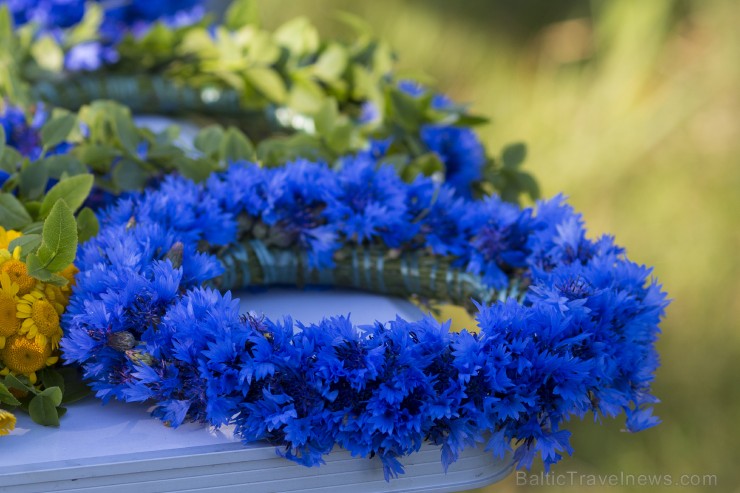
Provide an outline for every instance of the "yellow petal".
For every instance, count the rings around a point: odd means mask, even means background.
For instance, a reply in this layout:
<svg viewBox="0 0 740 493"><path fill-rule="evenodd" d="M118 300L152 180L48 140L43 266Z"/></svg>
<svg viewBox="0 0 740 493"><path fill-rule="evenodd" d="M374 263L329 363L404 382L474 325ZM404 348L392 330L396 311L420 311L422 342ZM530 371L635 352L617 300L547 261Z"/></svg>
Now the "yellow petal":
<svg viewBox="0 0 740 493"><path fill-rule="evenodd" d="M29 378L30 382L35 385L37 381L37 377L35 372L31 372L33 373L30 373Z"/></svg>
<svg viewBox="0 0 740 493"><path fill-rule="evenodd" d="M46 346L47 342L47 338L44 334L38 333L35 337L35 342L40 346Z"/></svg>
<svg viewBox="0 0 740 493"><path fill-rule="evenodd" d="M32 312L32 306L28 304L24 303L19 303L16 308L18 313L19 318L22 314L28 314L25 316L29 316Z"/></svg>
<svg viewBox="0 0 740 493"><path fill-rule="evenodd" d="M46 360L46 365L49 366L56 364L58 362L59 358L58 356L52 356Z"/></svg>

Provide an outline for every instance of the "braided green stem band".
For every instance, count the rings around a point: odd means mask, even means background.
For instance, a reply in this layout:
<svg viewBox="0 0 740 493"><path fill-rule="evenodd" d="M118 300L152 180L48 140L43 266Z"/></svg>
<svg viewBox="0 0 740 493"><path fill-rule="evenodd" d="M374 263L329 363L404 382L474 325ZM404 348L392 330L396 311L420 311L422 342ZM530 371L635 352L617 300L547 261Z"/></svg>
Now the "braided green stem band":
<svg viewBox="0 0 740 493"><path fill-rule="evenodd" d="M425 300L450 303L472 309L472 300L487 303L512 297L520 297L522 292L519 280L513 280L509 288L502 291L495 291L485 286L479 277L453 267L448 259L409 253L389 257L387 250L358 247L342 249L332 270L319 270L310 268L306 254L297 250L268 248L260 240L250 240L240 244L234 244L220 253L219 258L225 266L225 273L211 283L220 290L241 289L252 286L266 286L285 285L301 287L308 285L353 288L370 292L408 298L415 296Z"/></svg>
<svg viewBox="0 0 740 493"><path fill-rule="evenodd" d="M272 135L277 131L291 132L278 122L275 116L275 108L269 105L262 109L254 109L246 108L235 90L213 86L197 89L162 76L146 74L136 75L110 75L66 76L52 80L44 79L33 82L32 97L60 107L75 111L82 106L96 100L102 99L113 100L127 105L134 114L187 115L196 115L206 117L218 117L221 124L225 118L231 120L253 138L258 139Z"/></svg>

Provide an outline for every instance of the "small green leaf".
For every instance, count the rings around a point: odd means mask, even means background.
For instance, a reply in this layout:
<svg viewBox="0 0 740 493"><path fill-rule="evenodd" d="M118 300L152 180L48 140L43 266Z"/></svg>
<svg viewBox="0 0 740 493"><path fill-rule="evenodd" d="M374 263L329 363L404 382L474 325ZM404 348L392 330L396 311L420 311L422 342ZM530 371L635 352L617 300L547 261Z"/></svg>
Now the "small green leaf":
<svg viewBox="0 0 740 493"><path fill-rule="evenodd" d="M62 404L67 404L78 401L90 395L92 391L83 380L80 373L77 368L73 367L61 367L54 370L64 378L64 391L62 400Z"/></svg>
<svg viewBox="0 0 740 493"><path fill-rule="evenodd" d="M490 123L490 119L486 117L478 115L474 115L465 113L460 115L455 122L455 125L460 126L471 127L485 125Z"/></svg>
<svg viewBox="0 0 740 493"><path fill-rule="evenodd" d="M81 162L89 166L95 171L100 173L104 173L108 172L114 159L120 155L120 151L110 146L94 144L84 144L75 148L73 151Z"/></svg>
<svg viewBox="0 0 740 493"><path fill-rule="evenodd" d="M287 22L278 28L274 33L274 37L277 42L289 50L290 54L296 57L300 57L307 54L312 54L316 52L320 42L318 32L306 17L298 17Z"/></svg>
<svg viewBox="0 0 740 493"><path fill-rule="evenodd" d="M349 57L346 48L338 44L331 44L322 52L313 68L314 75L325 82L332 82L341 78L342 73L346 70Z"/></svg>
<svg viewBox="0 0 740 493"><path fill-rule="evenodd" d="M113 173L113 183L122 191L137 191L144 188L149 177L146 171L141 168L137 163L129 159L123 158L115 167Z"/></svg>
<svg viewBox="0 0 740 493"><path fill-rule="evenodd" d="M31 223L26 226L22 228L21 232L25 235L36 234L41 234L43 230L43 221L37 221L32 223Z"/></svg>
<svg viewBox="0 0 740 493"><path fill-rule="evenodd" d="M39 392L31 386L28 386L22 382L15 376L13 374L9 374L5 376L5 385L9 388L14 388L18 390L34 394L36 394Z"/></svg>
<svg viewBox="0 0 740 493"><path fill-rule="evenodd" d="M224 137L224 129L219 125L211 125L200 130L194 141L194 147L210 157L216 157L220 150L222 141Z"/></svg>
<svg viewBox="0 0 740 493"><path fill-rule="evenodd" d="M236 30L246 25L259 25L260 19L258 5L256 0L235 0L229 7L225 15L225 27L231 30Z"/></svg>
<svg viewBox="0 0 740 493"><path fill-rule="evenodd" d="M219 162L209 158L200 158L196 159L184 158L177 162L177 169L183 176L196 182L201 182L205 180L210 176L212 172L221 169Z"/></svg>
<svg viewBox="0 0 740 493"><path fill-rule="evenodd" d="M5 131L3 126L0 126L0 160L2 159L6 146L6 136Z"/></svg>
<svg viewBox="0 0 740 493"><path fill-rule="evenodd" d="M9 174L12 174L16 172L18 167L18 163L24 159L17 150L11 147L6 146L0 157L0 170L2 170Z"/></svg>
<svg viewBox="0 0 740 493"><path fill-rule="evenodd" d="M8 251L13 252L16 247L21 247L22 256L26 256L30 253L34 252L41 242L41 234L25 234L15 239L10 243L8 247Z"/></svg>
<svg viewBox="0 0 740 493"><path fill-rule="evenodd" d="M43 36L34 42L31 48L31 54L41 68L53 72L60 72L64 64L64 53L61 47L54 40L51 36Z"/></svg>
<svg viewBox="0 0 740 493"><path fill-rule="evenodd" d="M220 154L222 159L228 162L244 160L251 160L254 158L255 150L251 141L241 131L234 127L229 127L225 134L221 143Z"/></svg>
<svg viewBox="0 0 740 493"><path fill-rule="evenodd" d="M54 400L49 396L45 395L41 394L37 395L30 401L29 408L29 413L32 420L38 424L46 426L59 426L59 417Z"/></svg>
<svg viewBox="0 0 740 493"><path fill-rule="evenodd" d="M114 113L114 121L118 138L124 148L133 155L136 155L137 149L141 139L130 115L124 108L117 107Z"/></svg>
<svg viewBox="0 0 740 493"><path fill-rule="evenodd" d="M512 169L517 168L526 160L527 148L525 144L521 143L515 143L505 147L502 154L503 167Z"/></svg>
<svg viewBox="0 0 740 493"><path fill-rule="evenodd" d="M20 229L32 222L32 218L24 207L15 196L9 193L0 193L0 225L8 229Z"/></svg>
<svg viewBox="0 0 740 493"><path fill-rule="evenodd" d="M78 213L77 220L77 225L79 241L82 244L98 234L99 230L99 223L97 218L93 211L89 208L85 207Z"/></svg>
<svg viewBox="0 0 740 493"><path fill-rule="evenodd" d="M535 200L539 199L541 194L539 186L537 182L533 176L529 173L519 172L517 175L517 183L520 189L529 196L531 200Z"/></svg>
<svg viewBox="0 0 740 493"><path fill-rule="evenodd" d="M2 403L11 406L18 406L21 404L13 394L9 390L4 384L0 383L0 403Z"/></svg>
<svg viewBox="0 0 740 493"><path fill-rule="evenodd" d="M268 68L260 67L256 67L246 70L245 76L249 83L258 91L274 103L281 103L285 101L287 95L287 91L283 80L275 70Z"/></svg>
<svg viewBox="0 0 740 493"><path fill-rule="evenodd" d="M26 263L28 267L29 275L43 282L59 286L64 286L69 283L67 279L59 275L55 274L43 266L42 262L36 254L29 254L26 258Z"/></svg>
<svg viewBox="0 0 740 493"><path fill-rule="evenodd" d="M62 375L58 373L56 369L49 367L43 369L39 372L39 376L43 384L44 388L48 390L52 388L56 388L60 390L62 395L64 393L65 385L64 379ZM57 405L61 404L61 398L60 401Z"/></svg>
<svg viewBox="0 0 740 493"><path fill-rule="evenodd" d="M58 155L50 156L40 161L43 165L48 173L49 178L52 178L57 180L61 179L63 175L72 176L86 173L88 170L76 157L68 154L60 154Z"/></svg>
<svg viewBox="0 0 740 493"><path fill-rule="evenodd" d="M39 395L49 398L55 407L60 405L62 401L63 392L59 386L53 386L49 387L44 383L45 388ZM63 379L56 378L52 378L52 380L62 381L61 382L63 385Z"/></svg>
<svg viewBox="0 0 740 493"><path fill-rule="evenodd" d="M444 171L444 165L436 153L431 152L422 155L416 158L410 164L408 169L413 170L408 174L404 174L404 179L411 181L420 173L425 176L430 176L434 173Z"/></svg>
<svg viewBox="0 0 740 493"><path fill-rule="evenodd" d="M34 200L40 198L44 193L49 178L47 169L40 160L29 164L23 167L19 174L19 190L21 195L26 198Z"/></svg>
<svg viewBox="0 0 740 493"><path fill-rule="evenodd" d="M319 83L306 77L294 77L287 104L294 111L300 113L311 114L320 111L326 100L327 96L324 90Z"/></svg>
<svg viewBox="0 0 740 493"><path fill-rule="evenodd" d="M36 254L40 263L41 268L53 273L60 271L73 262L76 255L78 239L76 222L73 213L64 200L57 200L44 223L42 238L42 242ZM32 270L29 264L29 273L33 276Z"/></svg>
<svg viewBox="0 0 740 493"><path fill-rule="evenodd" d="M91 174L83 174L67 178L56 184L45 196L40 209L40 217L45 219L60 199L64 200L66 204L73 212L80 208L88 196L92 188L94 181L94 176Z"/></svg>
<svg viewBox="0 0 740 493"><path fill-rule="evenodd" d="M390 90L390 102L393 113L397 120L405 129L415 133L420 125L425 122L422 98L415 98L397 89Z"/></svg>
<svg viewBox="0 0 740 493"><path fill-rule="evenodd" d="M77 119L76 115L67 113L51 119L41 128L41 137L43 145L47 149L51 148L65 141L75 126Z"/></svg>

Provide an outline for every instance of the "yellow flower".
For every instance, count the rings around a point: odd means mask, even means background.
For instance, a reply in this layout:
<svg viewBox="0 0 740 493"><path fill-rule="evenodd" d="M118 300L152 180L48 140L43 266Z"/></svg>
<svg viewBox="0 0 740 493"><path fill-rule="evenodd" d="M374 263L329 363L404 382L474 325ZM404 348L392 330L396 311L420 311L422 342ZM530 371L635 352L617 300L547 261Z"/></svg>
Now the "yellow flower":
<svg viewBox="0 0 740 493"><path fill-rule="evenodd" d="M63 306L50 300L39 290L35 290L20 299L17 305L17 311L16 316L23 321L19 333L26 334L27 339L35 339L36 343L41 346L47 345L50 340L52 349L57 349L62 336L62 331L60 325L60 316L63 311Z"/></svg>
<svg viewBox="0 0 740 493"><path fill-rule="evenodd" d="M16 333L20 329L21 323L16 314L17 310L17 300L18 286L12 283L7 273L0 273L0 350L4 347L6 342L6 338Z"/></svg>
<svg viewBox="0 0 740 493"><path fill-rule="evenodd" d="M0 250L5 249L7 250L10 243L14 240L23 235L19 232L14 230L6 230L0 226Z"/></svg>
<svg viewBox="0 0 740 493"><path fill-rule="evenodd" d="M5 273L9 276L11 281L19 286L19 294L22 296L29 293L36 285L36 280L28 274L28 269L25 263L20 260L20 247L16 247L13 253L9 258L4 254L5 259L0 258L0 274ZM0 252L8 252L6 250Z"/></svg>
<svg viewBox="0 0 740 493"><path fill-rule="evenodd" d="M7 435L15 428L16 422L16 418L13 414L8 411L0 409L0 436Z"/></svg>
<svg viewBox="0 0 740 493"><path fill-rule="evenodd" d="M52 353L50 345L40 345L35 340L31 340L22 335L15 335L8 338L5 348L0 351L0 358L7 367L0 374L6 374L10 372L27 376L32 384L36 384L37 378L35 372L45 367L55 364L58 360L58 356L51 356Z"/></svg>

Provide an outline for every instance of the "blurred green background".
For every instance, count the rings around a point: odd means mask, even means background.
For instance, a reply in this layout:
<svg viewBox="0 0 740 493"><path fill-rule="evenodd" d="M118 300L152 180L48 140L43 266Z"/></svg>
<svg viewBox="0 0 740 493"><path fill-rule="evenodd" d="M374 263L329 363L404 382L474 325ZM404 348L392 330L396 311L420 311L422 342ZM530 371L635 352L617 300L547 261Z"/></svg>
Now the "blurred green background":
<svg viewBox="0 0 740 493"><path fill-rule="evenodd" d="M492 116L492 123L479 131L490 150L496 154L507 142L525 141L529 147L528 167L538 178L546 198L562 191L585 217L592 235L613 233L635 261L655 266L655 272L672 299L658 345L663 361L655 382L655 392L662 400L656 411L664 421L659 427L637 434L621 433L622 421L606 422L601 427L590 420L572 423L574 454L555 467L557 473L602 474L672 474L715 474L719 485L706 490L740 492L740 427L734 419L740 418L740 172L740 4L734 0L615 0L611 1L549 0L371 0L262 0L261 5L265 26L272 28L295 15L307 15L327 37L350 34L332 15L339 9L360 15L397 50L401 72L428 75L437 86L460 101L470 101L474 112ZM517 486L514 476L482 491L558 491L557 487ZM604 487L567 487L561 491L603 491ZM607 491L627 491L631 488L611 487Z"/></svg>

